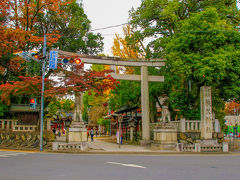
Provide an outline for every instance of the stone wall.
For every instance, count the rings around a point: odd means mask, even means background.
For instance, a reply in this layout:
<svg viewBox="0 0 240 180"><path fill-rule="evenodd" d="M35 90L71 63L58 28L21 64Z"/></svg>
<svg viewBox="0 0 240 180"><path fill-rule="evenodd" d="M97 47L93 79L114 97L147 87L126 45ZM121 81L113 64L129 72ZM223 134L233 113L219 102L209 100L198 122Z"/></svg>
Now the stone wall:
<svg viewBox="0 0 240 180"><path fill-rule="evenodd" d="M39 147L40 137L39 132L15 132L3 131L1 132L0 133L0 148L20 149L39 149ZM54 142L55 136L50 132L45 131L43 135L44 147L46 149L51 149L52 143L53 140Z"/></svg>

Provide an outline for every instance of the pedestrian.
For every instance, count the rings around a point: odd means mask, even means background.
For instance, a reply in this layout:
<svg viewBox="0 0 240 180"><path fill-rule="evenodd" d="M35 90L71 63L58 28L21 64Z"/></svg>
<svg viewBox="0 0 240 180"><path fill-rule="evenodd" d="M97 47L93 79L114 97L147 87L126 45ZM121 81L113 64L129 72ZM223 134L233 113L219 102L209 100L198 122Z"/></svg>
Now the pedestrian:
<svg viewBox="0 0 240 180"><path fill-rule="evenodd" d="M52 131L55 136L56 132L55 126Z"/></svg>
<svg viewBox="0 0 240 180"><path fill-rule="evenodd" d="M92 128L91 127L90 134L91 138L91 142L93 142L93 140L94 132Z"/></svg>
<svg viewBox="0 0 240 180"><path fill-rule="evenodd" d="M96 128L96 138L98 134L98 130Z"/></svg>
<svg viewBox="0 0 240 180"><path fill-rule="evenodd" d="M89 138L89 130L87 128L87 142Z"/></svg>
<svg viewBox="0 0 240 180"><path fill-rule="evenodd" d="M233 138L234 134L233 136L233 132L230 132L230 138Z"/></svg>
<svg viewBox="0 0 240 180"><path fill-rule="evenodd" d="M61 133L60 128L58 132L59 138L61 135Z"/></svg>

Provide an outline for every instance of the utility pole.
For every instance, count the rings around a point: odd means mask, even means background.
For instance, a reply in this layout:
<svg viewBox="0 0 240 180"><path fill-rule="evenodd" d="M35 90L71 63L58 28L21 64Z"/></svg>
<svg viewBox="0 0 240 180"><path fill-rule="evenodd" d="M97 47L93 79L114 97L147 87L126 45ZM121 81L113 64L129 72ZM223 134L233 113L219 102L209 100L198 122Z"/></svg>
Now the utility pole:
<svg viewBox="0 0 240 180"><path fill-rule="evenodd" d="M41 99L41 114L40 129L40 151L43 151L43 124L44 120L43 122L44 116L44 86L45 72L45 68L46 52L46 33L44 29L44 36L43 49L42 70L42 84Z"/></svg>

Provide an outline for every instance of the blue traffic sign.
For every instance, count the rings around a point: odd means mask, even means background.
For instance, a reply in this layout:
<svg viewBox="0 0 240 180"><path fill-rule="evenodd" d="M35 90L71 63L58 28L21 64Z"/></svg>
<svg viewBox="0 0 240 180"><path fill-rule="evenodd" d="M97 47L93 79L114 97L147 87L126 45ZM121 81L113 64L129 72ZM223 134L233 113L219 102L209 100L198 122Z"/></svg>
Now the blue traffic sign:
<svg viewBox="0 0 240 180"><path fill-rule="evenodd" d="M49 64L49 69L57 69L57 63L58 55L58 51L50 51Z"/></svg>

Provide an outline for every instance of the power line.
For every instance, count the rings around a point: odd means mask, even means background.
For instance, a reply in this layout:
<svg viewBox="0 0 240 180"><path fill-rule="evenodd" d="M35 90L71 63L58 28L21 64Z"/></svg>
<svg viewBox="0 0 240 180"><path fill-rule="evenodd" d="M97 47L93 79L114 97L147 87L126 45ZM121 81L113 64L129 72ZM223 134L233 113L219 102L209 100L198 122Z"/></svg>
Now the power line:
<svg viewBox="0 0 240 180"><path fill-rule="evenodd" d="M124 24L115 25L101 28L90 30L91 31L95 31L108 29L117 27L122 26L130 23L122 23Z"/></svg>

